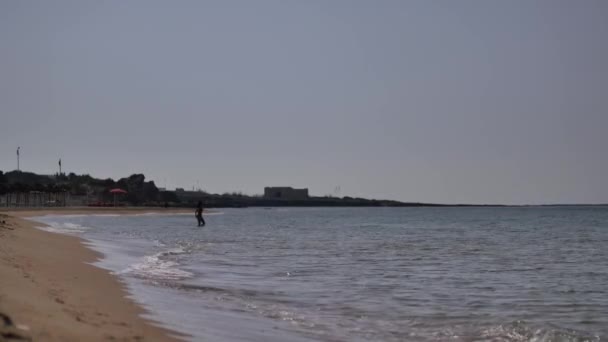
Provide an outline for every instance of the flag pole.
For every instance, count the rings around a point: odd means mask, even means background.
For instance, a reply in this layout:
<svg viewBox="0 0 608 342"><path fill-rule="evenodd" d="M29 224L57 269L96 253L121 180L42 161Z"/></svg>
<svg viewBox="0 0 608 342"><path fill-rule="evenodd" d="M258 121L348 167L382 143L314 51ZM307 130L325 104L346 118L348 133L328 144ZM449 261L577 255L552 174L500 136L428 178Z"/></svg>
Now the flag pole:
<svg viewBox="0 0 608 342"><path fill-rule="evenodd" d="M20 147L18 146L16 154L17 154L17 171L20 171Z"/></svg>

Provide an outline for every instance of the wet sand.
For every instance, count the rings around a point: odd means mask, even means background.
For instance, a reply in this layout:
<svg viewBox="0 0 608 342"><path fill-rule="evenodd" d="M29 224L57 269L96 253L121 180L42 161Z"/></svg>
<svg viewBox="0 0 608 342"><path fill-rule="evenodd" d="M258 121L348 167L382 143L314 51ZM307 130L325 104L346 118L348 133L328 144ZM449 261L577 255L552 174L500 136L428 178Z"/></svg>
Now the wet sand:
<svg viewBox="0 0 608 342"><path fill-rule="evenodd" d="M157 212L172 213L180 212L189 213L193 210L122 208L61 208L57 209L0 211L0 341L32 340L37 341L180 341L176 333L160 328L140 316L145 310L126 298L127 292L118 279L106 271L91 265L101 256L83 246L81 238L47 232L34 227L39 224L23 218L31 215L104 213L111 214L137 214Z"/></svg>

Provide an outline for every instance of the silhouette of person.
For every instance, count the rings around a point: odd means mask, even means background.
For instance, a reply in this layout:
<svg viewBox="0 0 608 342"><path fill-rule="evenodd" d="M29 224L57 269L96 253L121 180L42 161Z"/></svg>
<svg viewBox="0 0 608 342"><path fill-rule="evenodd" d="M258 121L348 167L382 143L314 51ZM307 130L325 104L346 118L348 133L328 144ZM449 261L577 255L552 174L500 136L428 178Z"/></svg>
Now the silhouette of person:
<svg viewBox="0 0 608 342"><path fill-rule="evenodd" d="M198 222L198 226L205 226L206 223L205 222L202 215L204 208L203 210L203 205L202 201L199 201L195 212L195 217L197 218Z"/></svg>

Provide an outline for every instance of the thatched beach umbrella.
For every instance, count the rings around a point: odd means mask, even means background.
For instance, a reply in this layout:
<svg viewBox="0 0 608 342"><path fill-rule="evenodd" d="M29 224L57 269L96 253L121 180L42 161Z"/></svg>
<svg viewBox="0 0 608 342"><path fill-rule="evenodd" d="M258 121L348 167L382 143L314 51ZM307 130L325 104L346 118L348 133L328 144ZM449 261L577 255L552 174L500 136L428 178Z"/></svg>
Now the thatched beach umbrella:
<svg viewBox="0 0 608 342"><path fill-rule="evenodd" d="M115 189L111 189L109 192L113 194L114 198L114 207L118 206L117 205L117 194L126 194L127 192L128 191L118 188L113 188Z"/></svg>

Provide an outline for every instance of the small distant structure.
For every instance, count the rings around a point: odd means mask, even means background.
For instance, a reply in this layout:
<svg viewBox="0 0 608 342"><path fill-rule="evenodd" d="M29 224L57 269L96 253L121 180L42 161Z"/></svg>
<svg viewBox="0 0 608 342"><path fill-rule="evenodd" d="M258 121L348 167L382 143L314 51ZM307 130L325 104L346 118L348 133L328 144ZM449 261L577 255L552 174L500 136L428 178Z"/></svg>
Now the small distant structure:
<svg viewBox="0 0 608 342"><path fill-rule="evenodd" d="M275 199L297 200L308 199L309 197L308 188L299 189L295 189L291 187L264 187L264 198Z"/></svg>
<svg viewBox="0 0 608 342"><path fill-rule="evenodd" d="M173 192L178 200L183 203L195 203L199 201L204 201L211 195L201 190L187 190L183 188L176 188Z"/></svg>
<svg viewBox="0 0 608 342"><path fill-rule="evenodd" d="M116 207L118 206L117 195L121 194L119 195L127 194L127 191L123 189L119 188L115 188L108 191L112 194L113 194L114 200L114 207Z"/></svg>

